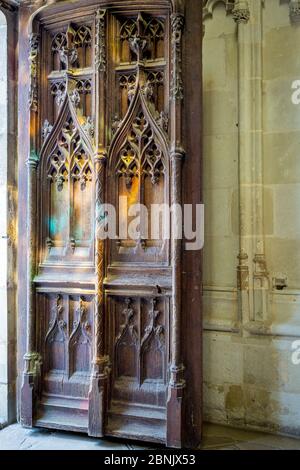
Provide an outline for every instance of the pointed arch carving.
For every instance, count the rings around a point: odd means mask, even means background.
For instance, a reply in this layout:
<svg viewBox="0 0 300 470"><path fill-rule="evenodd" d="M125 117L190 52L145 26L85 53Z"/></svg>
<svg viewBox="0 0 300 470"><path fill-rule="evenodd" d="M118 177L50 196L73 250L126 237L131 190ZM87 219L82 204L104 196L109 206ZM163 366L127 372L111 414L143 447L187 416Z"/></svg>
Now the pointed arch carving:
<svg viewBox="0 0 300 470"><path fill-rule="evenodd" d="M47 226L42 229L43 237L41 241L43 248L47 247L46 257L54 254L57 243L60 247L60 256L69 256L74 254L77 244L89 241L79 238L76 219L84 217L84 212L90 213L85 220L89 220L90 239L92 239L92 231L93 193L91 189L94 182L94 176L93 159L94 151L90 136L80 121L85 122L82 118L78 116L69 94L66 94L55 125L50 127L43 144L40 157L40 173L41 183L48 193L45 201L41 201L42 219L47 221ZM62 212L61 207L65 204L66 212Z"/></svg>
<svg viewBox="0 0 300 470"><path fill-rule="evenodd" d="M109 165L111 169L115 168L117 174L126 176L127 181L126 185L131 186L130 180L134 177L144 174L149 174L154 185L157 181L160 174L168 171L168 147L167 136L163 129L159 127L158 122L160 118L159 114L154 115L152 103L147 102L145 95L145 90L138 85L136 89L134 97L128 110L127 114L118 129L112 143L109 155Z"/></svg>
<svg viewBox="0 0 300 470"><path fill-rule="evenodd" d="M163 204L168 202L168 180L169 170L168 147L168 137L165 126L161 123L161 115L155 108L152 98L153 90L148 81L145 86L141 86L138 77L134 93L126 115L119 125L111 144L108 160L109 174L117 182L113 185L117 190L113 198L118 208L118 196L127 196L129 204L142 204L147 207L149 215L151 211L151 204ZM140 240L136 243L141 245L141 254L147 252L147 245L141 233ZM147 226L149 238L151 226ZM164 244L161 239L159 243Z"/></svg>
<svg viewBox="0 0 300 470"><path fill-rule="evenodd" d="M218 4L223 4L225 8L226 14L231 13L233 10L235 6L236 0L205 0L203 3L203 20L207 19L205 18L213 17L213 13L214 9L217 5Z"/></svg>

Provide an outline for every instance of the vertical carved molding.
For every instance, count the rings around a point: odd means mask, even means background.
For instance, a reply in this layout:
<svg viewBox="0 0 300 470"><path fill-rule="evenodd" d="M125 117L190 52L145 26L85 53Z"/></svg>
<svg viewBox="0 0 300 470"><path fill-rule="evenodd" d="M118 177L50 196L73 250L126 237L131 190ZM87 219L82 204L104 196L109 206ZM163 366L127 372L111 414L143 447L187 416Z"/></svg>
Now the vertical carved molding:
<svg viewBox="0 0 300 470"><path fill-rule="evenodd" d="M104 289L103 285L104 279L104 257L105 245L104 240L100 239L100 234L103 221L103 216L102 205L104 204L105 192L105 177L106 157L104 154L95 156L94 164L96 179L96 186L95 190L96 194L95 209L95 230L96 234L95 245L95 276L96 280L95 285L94 320L94 331L93 352L92 371L91 384L89 394L89 435L95 437L102 437L104 433L107 391L107 387L109 359L105 354L104 343Z"/></svg>
<svg viewBox="0 0 300 470"><path fill-rule="evenodd" d="M167 412L167 445L171 447L180 447L182 442L183 412L183 397L185 385L184 374L184 366L182 362L181 333L181 328L182 294L181 290L182 278L182 240L174 238L180 227L177 226L180 222L173 216L172 227L171 254L172 270L171 337L171 355L170 380L168 389ZM172 100L171 113L171 139L172 143L171 160L171 199L172 205L182 205L182 166L185 153L182 147L182 104L184 96L184 91L182 77L182 39L184 24L184 16L180 13L176 13L171 16L172 70L171 96Z"/></svg>
<svg viewBox="0 0 300 470"><path fill-rule="evenodd" d="M95 73L96 95L95 99L96 133L95 138L98 151L94 159L95 177L95 294L94 317L94 331L92 373L89 395L89 427L88 432L90 436L103 438L106 418L106 409L107 391L109 368L109 358L105 355L104 342L104 288L103 284L104 280L104 260L105 242L100 237L101 229L103 221L103 205L105 201L105 190L106 158L105 143L106 135L104 127L100 124L101 116L105 116L106 62L106 10L98 10L96 14L96 30Z"/></svg>
<svg viewBox="0 0 300 470"><path fill-rule="evenodd" d="M39 49L39 35L33 32L30 36L30 53L29 55L30 71L29 106L32 111L37 112L38 110L38 83Z"/></svg>
<svg viewBox="0 0 300 470"><path fill-rule="evenodd" d="M184 15L176 13L171 16L172 40L171 38L172 46L172 63L171 86L171 95L173 100L182 100L184 92L183 88L182 71L182 34L184 26Z"/></svg>
<svg viewBox="0 0 300 470"><path fill-rule="evenodd" d="M99 9L96 14L96 34L95 57L95 64L96 68L101 72L106 71L106 42L105 38L106 34L105 22L106 10L104 9Z"/></svg>
<svg viewBox="0 0 300 470"><path fill-rule="evenodd" d="M24 427L32 427L33 414L34 410L34 397L36 385L36 381L39 374L39 369L40 359L38 355L35 351L36 347L35 341L36 335L35 300L35 294L34 279L36 267L36 202L37 180L37 170L39 159L35 151L32 151L27 161L28 173L28 188L27 211L27 244L28 248L27 253L27 313L26 318L27 322L26 337L26 353L24 357L24 368L22 389L21 412L21 422Z"/></svg>
<svg viewBox="0 0 300 470"><path fill-rule="evenodd" d="M39 41L39 36L36 32L32 32L29 37L30 53L29 57L30 73L29 95L30 117L29 140L30 152L27 162L27 284L26 295L27 299L26 314L26 352L24 358L24 363L23 380L21 392L21 422L23 426L31 428L33 424L33 420L35 400L37 394L40 371L41 359L36 350L36 297L35 292L34 279L36 272L36 246L37 236L36 232L37 222L37 171L39 160L37 149L38 121L38 110L39 50L40 46Z"/></svg>
<svg viewBox="0 0 300 470"><path fill-rule="evenodd" d="M268 319L268 295L269 283L265 257L263 194L263 154L262 133L263 129L262 116L262 2L255 0L236 2L233 14L234 19L238 25L239 94L239 162L240 206L240 248L238 272L238 280L240 304L240 315L246 330L253 332L265 330ZM253 20L250 22L250 10Z"/></svg>

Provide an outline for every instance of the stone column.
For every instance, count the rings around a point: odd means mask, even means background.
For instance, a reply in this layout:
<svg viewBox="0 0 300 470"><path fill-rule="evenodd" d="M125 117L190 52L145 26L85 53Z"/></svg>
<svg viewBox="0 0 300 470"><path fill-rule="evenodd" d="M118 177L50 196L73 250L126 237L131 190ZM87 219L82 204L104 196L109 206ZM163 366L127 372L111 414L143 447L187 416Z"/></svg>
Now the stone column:
<svg viewBox="0 0 300 470"><path fill-rule="evenodd" d="M233 12L233 17L238 27L239 94L239 175L240 197L240 247L238 273L238 283L240 295L240 313L245 328L250 331L261 331L266 328L268 299L268 275L265 258L264 227L263 192L262 119L262 0L241 0L236 2Z"/></svg>

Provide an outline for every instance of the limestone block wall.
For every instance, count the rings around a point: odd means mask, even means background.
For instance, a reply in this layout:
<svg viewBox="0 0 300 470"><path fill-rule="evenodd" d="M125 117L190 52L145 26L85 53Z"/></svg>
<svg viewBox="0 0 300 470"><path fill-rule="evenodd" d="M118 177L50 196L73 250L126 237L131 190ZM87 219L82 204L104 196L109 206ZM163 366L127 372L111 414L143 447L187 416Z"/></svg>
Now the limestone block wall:
<svg viewBox="0 0 300 470"><path fill-rule="evenodd" d="M1 308L0 315L0 421L7 421L7 387L8 383L7 378L7 241L4 237L7 233L7 28L5 16L0 11L0 61L1 65L0 70L0 260L1 264L0 273L0 304Z"/></svg>
<svg viewBox="0 0 300 470"><path fill-rule="evenodd" d="M300 435L300 366L292 361L294 342L300 339L300 104L292 103L293 83L300 78L300 58L297 48L300 38L300 24L296 15L295 1L265 0L232 1L204 0L204 197L206 216L206 236L204 252L204 393L205 420L232 425Z"/></svg>
<svg viewBox="0 0 300 470"><path fill-rule="evenodd" d="M14 421L16 414L15 389L16 377L16 265L17 260L16 251L16 229L17 185L16 176L17 160L16 137L16 114L15 110L16 100L16 87L15 64L16 40L17 36L16 25L17 14L13 11L0 9L0 149L0 426Z"/></svg>

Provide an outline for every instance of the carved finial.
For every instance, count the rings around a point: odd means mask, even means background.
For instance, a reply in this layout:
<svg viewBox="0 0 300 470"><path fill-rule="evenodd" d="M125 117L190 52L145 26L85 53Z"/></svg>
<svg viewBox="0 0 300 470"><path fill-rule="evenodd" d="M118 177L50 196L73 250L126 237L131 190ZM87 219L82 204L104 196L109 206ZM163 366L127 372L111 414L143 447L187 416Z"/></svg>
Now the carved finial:
<svg viewBox="0 0 300 470"><path fill-rule="evenodd" d="M234 21L238 24L244 23L244 24L248 23L248 22L250 18L250 11L249 7L248 2L247 0L238 0L234 7L233 12L233 17Z"/></svg>
<svg viewBox="0 0 300 470"><path fill-rule="evenodd" d="M82 126L83 130L87 133L86 134L92 138L94 137L95 133L95 127L93 119L89 116L86 119L85 123Z"/></svg>
<svg viewBox="0 0 300 470"><path fill-rule="evenodd" d="M148 39L144 34L146 23L144 20L141 12L139 12L137 20L137 32L136 36L129 38L129 44L132 51L136 54L138 63L143 61L144 59L144 55L148 47Z"/></svg>
<svg viewBox="0 0 300 470"><path fill-rule="evenodd" d="M154 93L154 88L152 83L148 80L144 86L143 85L142 91L146 100L149 101L151 101L153 99Z"/></svg>
<svg viewBox="0 0 300 470"><path fill-rule="evenodd" d="M42 137L45 141L50 134L53 128L53 126L49 123L50 122L46 119L43 124L42 131Z"/></svg>
<svg viewBox="0 0 300 470"><path fill-rule="evenodd" d="M168 131L169 123L169 118L167 114L163 111L162 110L158 116L157 121L157 122L160 128L166 132Z"/></svg>
<svg viewBox="0 0 300 470"><path fill-rule="evenodd" d="M115 134L119 128L122 121L116 113L115 115L112 122L112 133Z"/></svg>
<svg viewBox="0 0 300 470"><path fill-rule="evenodd" d="M75 35L76 34L74 30L71 25L69 25L66 34L67 45L62 47L63 48L59 49L59 53L60 61L64 64L65 64L67 70L69 69L71 65L74 65L78 58L78 53L76 48L73 43Z"/></svg>
<svg viewBox="0 0 300 470"><path fill-rule="evenodd" d="M70 99L75 108L77 108L80 104L81 98L80 100L80 95L78 91L79 90L74 89L70 94Z"/></svg>
<svg viewBox="0 0 300 470"><path fill-rule="evenodd" d="M136 83L129 83L128 86L128 100L130 104L131 102L134 97L136 89Z"/></svg>

